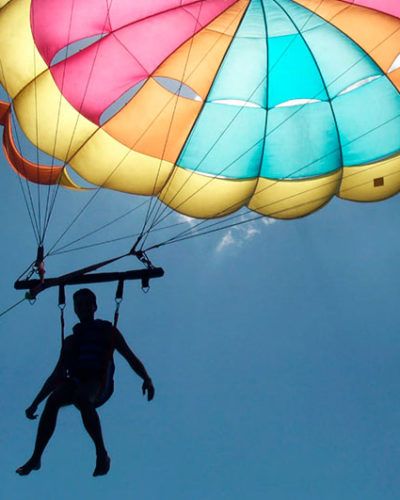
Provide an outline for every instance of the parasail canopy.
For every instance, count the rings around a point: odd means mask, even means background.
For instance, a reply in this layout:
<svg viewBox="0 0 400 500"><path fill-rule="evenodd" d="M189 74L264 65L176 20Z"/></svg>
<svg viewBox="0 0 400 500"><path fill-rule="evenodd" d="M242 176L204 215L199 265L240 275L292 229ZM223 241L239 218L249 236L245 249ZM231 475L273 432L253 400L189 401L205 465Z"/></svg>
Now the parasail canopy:
<svg viewBox="0 0 400 500"><path fill-rule="evenodd" d="M243 207L274 218L293 218L307 215L327 203L335 195L355 201L376 201L390 197L400 190L400 3L392 0L113 0L0 0L0 82L10 99L0 105L0 121L4 127L3 142L5 154L17 173L31 182L80 189L79 177L96 186L139 195L154 196L179 213L198 218L222 217ZM13 138L13 116L30 142L59 162L48 166L24 159Z"/></svg>

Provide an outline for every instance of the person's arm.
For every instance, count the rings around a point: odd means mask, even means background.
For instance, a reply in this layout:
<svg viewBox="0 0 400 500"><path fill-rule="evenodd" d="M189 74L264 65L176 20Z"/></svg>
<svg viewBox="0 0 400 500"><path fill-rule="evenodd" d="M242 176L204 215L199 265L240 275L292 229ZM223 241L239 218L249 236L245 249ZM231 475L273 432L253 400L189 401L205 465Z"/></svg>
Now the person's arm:
<svg viewBox="0 0 400 500"><path fill-rule="evenodd" d="M152 381L145 368L143 364L137 356L133 352L128 345L120 332L116 328L115 335L115 348L125 359L136 374L143 379L142 391L145 396L147 391L147 398L149 402L153 399L155 391Z"/></svg>
<svg viewBox="0 0 400 500"><path fill-rule="evenodd" d="M27 418L32 419L36 419L37 417L36 412L39 405L44 399L46 399L55 388L63 377L64 369L64 347L60 354L59 359L52 373L47 379L40 390L35 398L32 403L25 411Z"/></svg>

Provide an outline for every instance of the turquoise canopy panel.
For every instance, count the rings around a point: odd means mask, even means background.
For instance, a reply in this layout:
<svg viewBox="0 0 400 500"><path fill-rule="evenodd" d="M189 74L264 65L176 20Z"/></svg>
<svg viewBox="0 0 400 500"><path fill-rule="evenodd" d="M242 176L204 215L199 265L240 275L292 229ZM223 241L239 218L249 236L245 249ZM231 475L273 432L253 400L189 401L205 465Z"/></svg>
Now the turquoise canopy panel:
<svg viewBox="0 0 400 500"><path fill-rule="evenodd" d="M375 161L398 149L399 121L395 116L400 94L379 67L361 47L340 30L321 17L290 0L252 0L216 76L199 117L182 151L177 163L180 167L208 175L236 179L247 179L259 176L272 179L301 179L324 175L335 171L345 164L349 166Z"/></svg>
<svg viewBox="0 0 400 500"><path fill-rule="evenodd" d="M272 179L301 179L324 175L341 168L341 156L336 126L329 103L324 102L293 106L277 107L269 111L265 151L260 176Z"/></svg>
<svg viewBox="0 0 400 500"><path fill-rule="evenodd" d="M334 99L333 103L335 114L340 125L339 129L341 137L344 164L348 166L373 162L395 153L399 150L400 136L400 95L392 84L386 77L382 76Z"/></svg>
<svg viewBox="0 0 400 500"><path fill-rule="evenodd" d="M178 164L198 173L219 177L237 179L257 178L259 172L263 149L265 133L265 119L266 113L265 109L257 107L244 107L236 105L213 103L207 103L204 107L202 112L188 142L181 155Z"/></svg>
<svg viewBox="0 0 400 500"><path fill-rule="evenodd" d="M232 179L249 179L258 177L261 165L265 134L267 97L266 87L267 83L267 58L266 27L261 1L255 0L250 3L245 16L225 56L202 110L177 163L181 167L203 174Z"/></svg>

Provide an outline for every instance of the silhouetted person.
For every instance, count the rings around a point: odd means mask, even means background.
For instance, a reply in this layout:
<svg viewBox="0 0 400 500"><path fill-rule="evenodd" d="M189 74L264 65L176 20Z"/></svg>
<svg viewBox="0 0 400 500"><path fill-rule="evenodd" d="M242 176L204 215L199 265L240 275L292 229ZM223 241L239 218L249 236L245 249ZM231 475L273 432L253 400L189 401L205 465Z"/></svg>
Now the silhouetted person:
<svg viewBox="0 0 400 500"><path fill-rule="evenodd" d="M41 465L41 457L55 429L58 412L61 407L74 404L80 411L85 429L93 440L96 450L96 465L93 476L108 474L110 466L110 460L103 441L101 426L96 407L105 402L112 393L113 388L112 375L114 369L113 353L116 349L127 361L136 374L143 379L142 392L147 395L148 402L154 398L154 388L152 382L143 365L126 343L121 333L108 322L94 319L97 308L95 293L88 289L81 289L74 293L74 309L80 321L73 329L73 334L65 338L59 359L53 372L46 381L31 405L25 411L27 418L35 419L38 406L44 399L48 398L39 423L34 450L30 459L15 471L21 475L27 475L33 470L38 470Z"/></svg>

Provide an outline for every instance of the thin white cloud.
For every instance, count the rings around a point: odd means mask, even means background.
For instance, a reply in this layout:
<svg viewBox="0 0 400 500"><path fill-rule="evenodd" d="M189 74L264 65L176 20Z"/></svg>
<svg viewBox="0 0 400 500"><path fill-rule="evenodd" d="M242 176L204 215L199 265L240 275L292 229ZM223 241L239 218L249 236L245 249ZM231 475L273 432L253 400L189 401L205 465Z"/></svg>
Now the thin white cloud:
<svg viewBox="0 0 400 500"><path fill-rule="evenodd" d="M246 240L251 239L255 236L260 233L260 230L252 226L248 226L250 227L245 228L245 233L244 235Z"/></svg>
<svg viewBox="0 0 400 500"><path fill-rule="evenodd" d="M228 247L234 246L240 248L244 242L252 239L258 235L262 233L262 227L253 221L252 223L244 224L239 225L228 230L222 237L218 243L216 247L216 252L220 253ZM261 219L263 224L269 226L275 223L277 221L266 217ZM247 219L244 215L238 219L238 222L245 222Z"/></svg>
<svg viewBox="0 0 400 500"><path fill-rule="evenodd" d="M236 243L236 241L234 237L233 238L232 230L229 230L221 239L218 244L216 248L216 252L220 253L223 249Z"/></svg>
<svg viewBox="0 0 400 500"><path fill-rule="evenodd" d="M267 217L263 217L261 220L262 223L268 226L273 224L277 222L277 221L278 220Z"/></svg>
<svg viewBox="0 0 400 500"><path fill-rule="evenodd" d="M195 226L199 221L200 220L196 219L186 216L178 213L176 214L179 221L182 222L188 223L191 227Z"/></svg>

